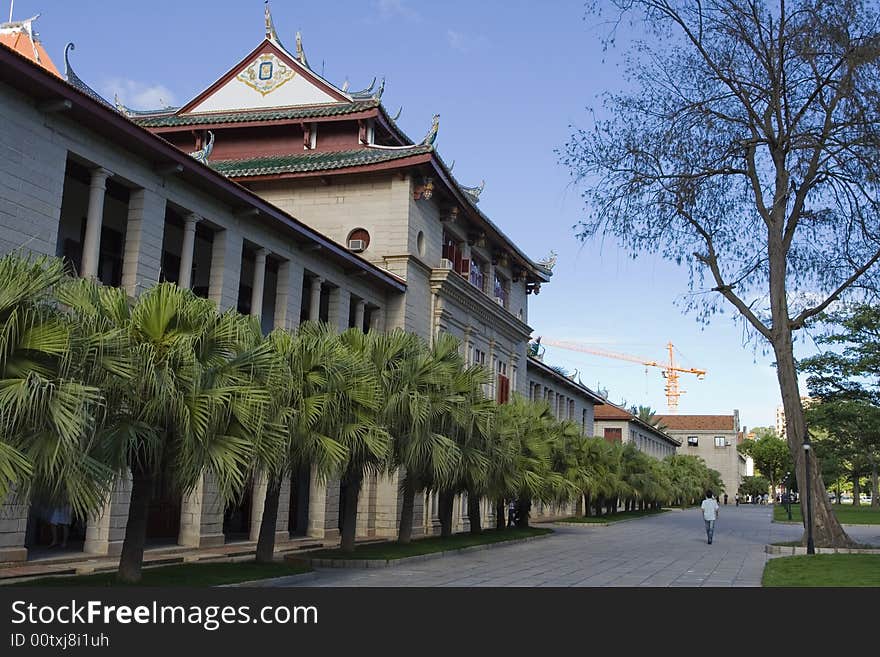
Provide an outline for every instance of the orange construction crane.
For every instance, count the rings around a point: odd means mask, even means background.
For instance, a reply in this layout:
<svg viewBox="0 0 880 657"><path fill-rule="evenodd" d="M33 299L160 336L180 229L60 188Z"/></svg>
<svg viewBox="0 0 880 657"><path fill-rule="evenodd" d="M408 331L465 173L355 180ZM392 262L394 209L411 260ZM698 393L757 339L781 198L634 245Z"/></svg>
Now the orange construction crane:
<svg viewBox="0 0 880 657"><path fill-rule="evenodd" d="M679 377L681 373L695 374L700 381L705 377L706 371L701 369L677 367L674 360L674 346L670 341L667 345L669 357L668 362L660 362L626 354L592 348L576 342L543 339L539 336L531 345L532 349L532 355L541 356L539 349L543 345L587 353L595 355L627 361L660 368L666 381L664 388L669 412L676 413L678 409L679 397L685 392L679 388Z"/></svg>

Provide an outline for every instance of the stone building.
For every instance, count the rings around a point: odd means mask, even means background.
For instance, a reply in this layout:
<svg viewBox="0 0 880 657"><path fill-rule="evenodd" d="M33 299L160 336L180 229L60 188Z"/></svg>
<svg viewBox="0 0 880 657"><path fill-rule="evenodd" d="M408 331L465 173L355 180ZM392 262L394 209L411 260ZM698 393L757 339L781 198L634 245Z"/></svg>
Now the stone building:
<svg viewBox="0 0 880 657"><path fill-rule="evenodd" d="M477 207L482 187L465 187L456 180L433 146L440 125L436 116L426 137L417 143L403 133L381 103L382 85L354 93L332 84L310 69L297 34L295 53L282 46L266 8L265 39L226 74L183 107L143 112L108 103L77 76L70 65L71 43L65 50L65 76L61 76L35 39L29 22L0 27L0 106L5 124L0 136L0 252L22 250L65 257L79 275L122 287L133 297L157 281L170 280L226 307L259 317L264 330L295 327L312 318L339 328L387 330L399 327L430 339L440 331L459 336L468 362L484 364L493 374L490 394L503 403L513 391L529 395L531 375L547 378L528 358L528 296L550 280L551 264L532 261ZM257 476L239 504L223 509L208 477L185 500L160 492L151 505L149 540L201 547L257 538L266 484ZM332 540L339 531L339 482L320 483L310 472L299 472L286 481L279 506L278 540L304 535ZM398 520L397 476L366 479L357 521L359 536L394 536ZM80 526L85 551L113 555L121 549L130 489L123 477L102 512ZM0 510L0 561L25 558L28 548L39 543L41 515L9 499ZM588 429L596 396L565 380L554 383ZM416 506L415 531L433 532L437 517L429 495ZM484 504L486 523L493 521L491 505Z"/></svg>
<svg viewBox="0 0 880 657"><path fill-rule="evenodd" d="M607 403L595 409L595 426L596 434L605 438L608 442L631 443L639 450L657 459L662 459L675 453L682 443L668 432L650 424L622 408L613 404Z"/></svg>
<svg viewBox="0 0 880 657"><path fill-rule="evenodd" d="M731 498L735 495L746 471L746 459L737 449L737 445L742 439L742 431L740 425L739 410L734 410L732 415L670 415L658 416L659 421L667 427L666 432L682 442L678 453L700 456L710 468L717 470L721 475L727 495Z"/></svg>

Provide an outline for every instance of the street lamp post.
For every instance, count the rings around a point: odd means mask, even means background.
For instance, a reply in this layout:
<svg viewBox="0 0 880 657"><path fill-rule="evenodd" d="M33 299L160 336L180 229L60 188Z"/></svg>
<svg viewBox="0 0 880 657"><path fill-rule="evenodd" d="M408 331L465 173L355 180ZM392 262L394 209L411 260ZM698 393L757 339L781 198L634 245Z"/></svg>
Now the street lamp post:
<svg viewBox="0 0 880 657"><path fill-rule="evenodd" d="M813 541L812 522L811 486L810 471L810 456L811 446L809 438L809 434L805 432L803 444L805 472L806 504L806 518L807 540L807 554L811 555L815 554L815 550Z"/></svg>

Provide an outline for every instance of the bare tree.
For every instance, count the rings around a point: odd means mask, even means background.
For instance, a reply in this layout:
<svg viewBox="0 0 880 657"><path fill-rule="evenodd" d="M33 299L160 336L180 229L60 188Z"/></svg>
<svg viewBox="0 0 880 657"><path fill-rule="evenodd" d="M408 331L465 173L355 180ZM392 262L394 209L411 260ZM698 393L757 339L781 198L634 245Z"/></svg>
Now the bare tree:
<svg viewBox="0 0 880 657"><path fill-rule="evenodd" d="M727 302L773 351L785 413L789 448L796 463L800 490L806 491L803 452L804 423L792 339L834 301L874 286L880 257L880 218L878 214L878 173L880 169L880 43L876 5L855 0L750 1L742 0L611 0L618 32L624 24L645 36L628 48L627 67L633 90L604 97L610 119L598 120L593 128L574 133L562 158L586 190L584 195L590 213L579 226L580 239L610 233L634 253L655 252L689 267L692 296L689 305L706 321ZM810 485L814 504L813 530L816 546L847 546L851 541L833 515L816 463L812 464Z"/></svg>

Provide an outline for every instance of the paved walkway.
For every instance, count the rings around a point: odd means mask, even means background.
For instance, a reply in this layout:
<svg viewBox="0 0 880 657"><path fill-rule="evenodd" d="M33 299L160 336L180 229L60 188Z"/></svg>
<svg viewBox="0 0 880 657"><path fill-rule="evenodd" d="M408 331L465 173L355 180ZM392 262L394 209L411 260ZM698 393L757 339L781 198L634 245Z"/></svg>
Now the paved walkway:
<svg viewBox="0 0 880 657"><path fill-rule="evenodd" d="M772 506L722 506L712 546L707 544L700 509L679 510L602 527L554 527L556 535L534 541L382 569L319 569L317 576L302 581L278 580L274 586L523 586L674 586L697 587L759 586L767 556L763 547L770 542L797 540L803 531L799 526L771 523ZM880 526L847 530L857 541L880 543Z"/></svg>

